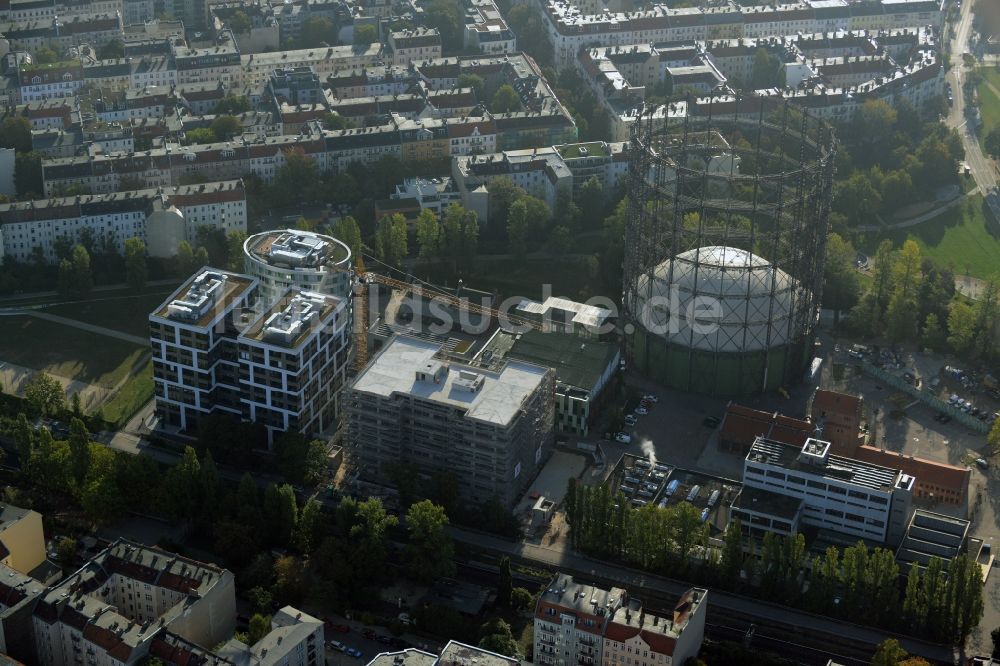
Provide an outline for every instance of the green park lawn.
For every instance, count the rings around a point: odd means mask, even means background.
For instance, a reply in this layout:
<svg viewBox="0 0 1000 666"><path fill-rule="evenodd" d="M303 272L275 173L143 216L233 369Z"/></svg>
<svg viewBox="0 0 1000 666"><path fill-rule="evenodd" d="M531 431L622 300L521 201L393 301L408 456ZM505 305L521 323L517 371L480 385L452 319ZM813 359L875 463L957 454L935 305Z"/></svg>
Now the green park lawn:
<svg viewBox="0 0 1000 666"><path fill-rule="evenodd" d="M0 337L0 360L67 378L111 388L118 384L135 367L145 363L149 353L149 348L28 316L11 316L0 319L4 332Z"/></svg>
<svg viewBox="0 0 1000 666"><path fill-rule="evenodd" d="M147 360L144 366L124 384L118 392L102 406L105 421L122 426L138 410L153 397L154 389L151 360Z"/></svg>
<svg viewBox="0 0 1000 666"><path fill-rule="evenodd" d="M1000 272L1000 225L985 208L982 196L976 194L961 205L919 225L909 228L868 235L861 246L871 252L885 238L891 239L895 247L900 247L905 240L912 239L918 243L922 253L943 266L950 267L956 275L968 275L980 278L987 278Z"/></svg>
<svg viewBox="0 0 1000 666"><path fill-rule="evenodd" d="M978 86L979 106L983 122L981 136L985 136L992 128L1000 125L1000 98L990 87L990 83L995 89L1000 90L1000 72L993 68L981 68L977 70L984 75L984 82Z"/></svg>
<svg viewBox="0 0 1000 666"><path fill-rule="evenodd" d="M148 314L160 305L174 289L170 287L160 287L153 291L139 295L121 296L96 296L92 299L84 302L63 303L45 308L46 312L79 321L108 328L136 336L146 337L149 331Z"/></svg>

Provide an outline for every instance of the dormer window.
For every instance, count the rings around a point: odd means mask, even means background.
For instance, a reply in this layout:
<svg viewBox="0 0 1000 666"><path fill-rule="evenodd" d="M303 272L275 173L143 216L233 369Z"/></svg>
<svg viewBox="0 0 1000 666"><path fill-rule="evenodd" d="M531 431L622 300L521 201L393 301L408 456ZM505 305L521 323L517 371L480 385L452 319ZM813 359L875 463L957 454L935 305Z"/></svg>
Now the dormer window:
<svg viewBox="0 0 1000 666"><path fill-rule="evenodd" d="M41 77L36 75L37 76L32 77L31 81L33 85L37 85L41 84L42 80Z"/></svg>
<svg viewBox="0 0 1000 666"><path fill-rule="evenodd" d="M72 81L73 77L72 73L68 72L64 73L63 77L62 77L64 81Z"/></svg>

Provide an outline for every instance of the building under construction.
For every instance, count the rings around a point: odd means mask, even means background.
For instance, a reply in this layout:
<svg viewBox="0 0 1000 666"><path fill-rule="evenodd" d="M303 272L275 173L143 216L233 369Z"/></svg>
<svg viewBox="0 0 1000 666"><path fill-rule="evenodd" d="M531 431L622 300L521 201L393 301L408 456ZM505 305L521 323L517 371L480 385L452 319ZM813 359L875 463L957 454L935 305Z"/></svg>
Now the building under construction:
<svg viewBox="0 0 1000 666"><path fill-rule="evenodd" d="M456 363L443 353L441 343L404 335L393 336L348 386L341 402L345 417L347 444L364 480L393 484L401 473L414 480L429 481L442 473L453 477L462 499L481 504L496 498L509 508L520 498L547 459L552 449L555 402L555 373L552 369L509 359L497 370Z"/></svg>
<svg viewBox="0 0 1000 666"><path fill-rule="evenodd" d="M703 114L670 123L651 116L636 123L631 137L624 271L623 316L626 356L637 371L666 386L708 394L746 394L791 385L800 381L810 361L821 294L827 222L831 199L835 146L830 127L797 107L756 98L743 100L728 98L700 107Z"/></svg>

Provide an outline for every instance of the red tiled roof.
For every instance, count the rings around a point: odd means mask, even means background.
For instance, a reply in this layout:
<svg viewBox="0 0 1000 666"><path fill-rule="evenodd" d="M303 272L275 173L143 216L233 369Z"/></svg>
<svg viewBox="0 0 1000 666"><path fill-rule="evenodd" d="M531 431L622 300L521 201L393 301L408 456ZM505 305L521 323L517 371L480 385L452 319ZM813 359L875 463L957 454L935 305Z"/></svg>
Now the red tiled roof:
<svg viewBox="0 0 1000 666"><path fill-rule="evenodd" d="M776 413L771 413L732 403L727 408L721 432L722 440L743 444L747 446L751 445L757 436L764 436L783 443L799 446L805 443L806 439L814 433L814 426L808 421L793 418Z"/></svg>
<svg viewBox="0 0 1000 666"><path fill-rule="evenodd" d="M852 415L858 412L860 408L862 400L859 396L822 389L817 389L814 396L812 408L814 414L817 410L821 411Z"/></svg>

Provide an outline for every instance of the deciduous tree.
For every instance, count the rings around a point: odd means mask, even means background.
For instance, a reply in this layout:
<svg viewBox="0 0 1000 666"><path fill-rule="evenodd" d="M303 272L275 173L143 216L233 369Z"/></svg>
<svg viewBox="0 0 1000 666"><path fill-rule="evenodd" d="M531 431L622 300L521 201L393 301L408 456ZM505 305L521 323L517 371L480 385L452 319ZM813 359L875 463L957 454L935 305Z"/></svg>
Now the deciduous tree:
<svg viewBox="0 0 1000 666"><path fill-rule="evenodd" d="M426 499L411 505L406 515L406 524L409 540L409 553L411 570L418 579L429 582L441 577L453 575L454 571L453 553L454 547L452 539L445 529L449 520L442 507Z"/></svg>
<svg viewBox="0 0 1000 666"><path fill-rule="evenodd" d="M131 290L140 291L144 288L148 274L145 243L141 239L133 237L126 240L124 246L125 256L126 281Z"/></svg>

